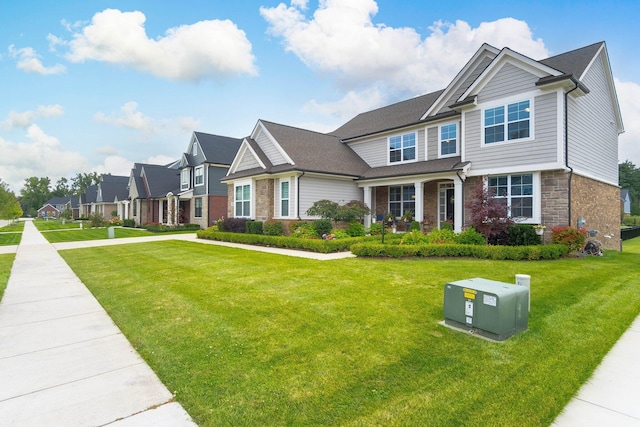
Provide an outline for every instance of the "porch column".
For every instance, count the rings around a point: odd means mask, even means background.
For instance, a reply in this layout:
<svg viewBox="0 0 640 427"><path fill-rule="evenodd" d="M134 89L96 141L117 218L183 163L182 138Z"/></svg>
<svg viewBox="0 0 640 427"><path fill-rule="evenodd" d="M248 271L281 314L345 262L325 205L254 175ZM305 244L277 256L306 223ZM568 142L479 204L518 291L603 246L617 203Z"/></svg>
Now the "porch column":
<svg viewBox="0 0 640 427"><path fill-rule="evenodd" d="M175 196L174 197L174 210L175 220L174 222L177 227L180 223L179 206L179 196L177 195Z"/></svg>
<svg viewBox="0 0 640 427"><path fill-rule="evenodd" d="M463 183L458 179L454 179L454 231L458 233L462 231L463 213Z"/></svg>
<svg viewBox="0 0 640 427"><path fill-rule="evenodd" d="M129 219L129 203L131 203L127 200L126 199L123 203L124 207L124 218L122 219Z"/></svg>
<svg viewBox="0 0 640 427"><path fill-rule="evenodd" d="M365 228L369 228L372 222L372 219L371 210L373 210L373 207L371 203L372 197L372 193L371 188L370 186L366 186L363 188L364 192L364 204L368 207L370 208L370 213L366 214L364 218L364 224Z"/></svg>
<svg viewBox="0 0 640 427"><path fill-rule="evenodd" d="M170 192L167 196L167 225L171 227L171 226L175 225L173 223L173 211L172 196Z"/></svg>
<svg viewBox="0 0 640 427"><path fill-rule="evenodd" d="M424 182L417 182L414 184L415 190L415 205L414 220L422 223L424 216Z"/></svg>
<svg viewBox="0 0 640 427"><path fill-rule="evenodd" d="M160 199L159 202L159 209L158 218L159 218L158 222L161 224L162 224L164 219L163 216L163 212L164 200Z"/></svg>

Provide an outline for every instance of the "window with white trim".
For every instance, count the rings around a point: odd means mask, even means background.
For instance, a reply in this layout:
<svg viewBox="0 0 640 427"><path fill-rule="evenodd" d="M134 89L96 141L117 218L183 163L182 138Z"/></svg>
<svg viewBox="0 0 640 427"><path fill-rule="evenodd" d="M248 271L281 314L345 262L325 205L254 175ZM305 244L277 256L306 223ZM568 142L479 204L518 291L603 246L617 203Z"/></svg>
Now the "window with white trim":
<svg viewBox="0 0 640 427"><path fill-rule="evenodd" d="M408 134L392 136L388 138L389 152L389 163L399 163L415 161L416 159L416 133L406 133Z"/></svg>
<svg viewBox="0 0 640 427"><path fill-rule="evenodd" d="M439 139L439 156L442 157L454 156L458 154L457 124L455 123L440 126L439 131L440 138Z"/></svg>
<svg viewBox="0 0 640 427"><path fill-rule="evenodd" d="M190 168L185 168L181 170L181 190L186 190L190 188Z"/></svg>
<svg viewBox="0 0 640 427"><path fill-rule="evenodd" d="M501 201L508 207L510 216L516 218L533 218L534 212L534 191L533 174L521 174L517 175L492 176L489 177L488 186L493 196Z"/></svg>
<svg viewBox="0 0 640 427"><path fill-rule="evenodd" d="M195 156L197 155L198 151L197 147L197 143L195 141L192 146L192 155Z"/></svg>
<svg viewBox="0 0 640 427"><path fill-rule="evenodd" d="M290 217L290 181L286 180L280 182L280 216L285 217Z"/></svg>
<svg viewBox="0 0 640 427"><path fill-rule="evenodd" d="M415 186L410 185L408 186L395 186L389 187L389 212L395 217L402 217L408 210L415 214Z"/></svg>
<svg viewBox="0 0 640 427"><path fill-rule="evenodd" d="M498 142L511 141L529 138L531 133L530 128L531 109L529 100L522 101L487 109L484 110L483 136L485 144L490 144Z"/></svg>
<svg viewBox="0 0 640 427"><path fill-rule="evenodd" d="M194 174L195 186L200 186L204 185L204 166L199 166L194 169Z"/></svg>
<svg viewBox="0 0 640 427"><path fill-rule="evenodd" d="M234 217L244 217L249 218L251 215L251 184L245 184L243 185L235 185L235 195L234 204L235 210Z"/></svg>
<svg viewBox="0 0 640 427"><path fill-rule="evenodd" d="M194 211L195 209L194 216L197 218L201 218L202 216L202 198L200 197L194 199Z"/></svg>

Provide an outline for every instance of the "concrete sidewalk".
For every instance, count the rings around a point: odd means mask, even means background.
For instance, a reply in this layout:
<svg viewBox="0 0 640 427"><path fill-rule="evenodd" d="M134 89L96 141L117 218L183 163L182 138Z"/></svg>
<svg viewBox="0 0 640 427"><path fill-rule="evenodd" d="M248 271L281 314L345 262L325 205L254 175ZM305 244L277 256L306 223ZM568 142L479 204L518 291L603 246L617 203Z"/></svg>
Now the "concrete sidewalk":
<svg viewBox="0 0 640 427"><path fill-rule="evenodd" d="M96 426L109 424L115 426L194 426L193 421L149 367L135 351L101 306L58 254L55 248L44 239L31 222L27 220L0 309L0 425L7 426Z"/></svg>

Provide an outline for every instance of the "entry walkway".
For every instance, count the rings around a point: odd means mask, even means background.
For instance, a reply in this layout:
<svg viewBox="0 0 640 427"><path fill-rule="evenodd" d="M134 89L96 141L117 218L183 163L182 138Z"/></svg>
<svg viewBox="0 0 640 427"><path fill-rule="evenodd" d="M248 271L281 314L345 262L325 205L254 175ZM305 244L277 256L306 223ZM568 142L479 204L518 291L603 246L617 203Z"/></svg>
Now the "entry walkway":
<svg viewBox="0 0 640 427"><path fill-rule="evenodd" d="M110 424L117 427L140 426L195 426L192 420L150 368L135 351L98 302L31 222L27 220L0 309L0 425L7 426L99 426Z"/></svg>

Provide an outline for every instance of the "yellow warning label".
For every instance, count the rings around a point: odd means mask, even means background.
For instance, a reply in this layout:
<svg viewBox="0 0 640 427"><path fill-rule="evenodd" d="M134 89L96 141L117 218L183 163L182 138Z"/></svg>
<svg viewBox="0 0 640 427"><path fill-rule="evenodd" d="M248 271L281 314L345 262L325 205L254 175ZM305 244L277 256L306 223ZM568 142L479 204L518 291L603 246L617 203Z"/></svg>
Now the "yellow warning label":
<svg viewBox="0 0 640 427"><path fill-rule="evenodd" d="M464 288L463 290L464 294L464 298L469 299L475 299L477 292L476 290Z"/></svg>

